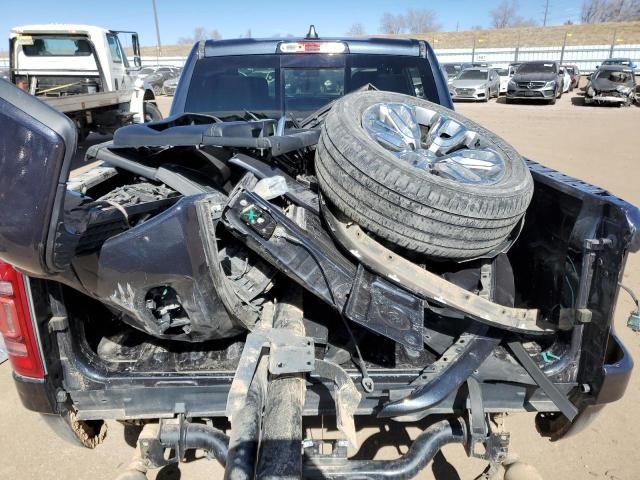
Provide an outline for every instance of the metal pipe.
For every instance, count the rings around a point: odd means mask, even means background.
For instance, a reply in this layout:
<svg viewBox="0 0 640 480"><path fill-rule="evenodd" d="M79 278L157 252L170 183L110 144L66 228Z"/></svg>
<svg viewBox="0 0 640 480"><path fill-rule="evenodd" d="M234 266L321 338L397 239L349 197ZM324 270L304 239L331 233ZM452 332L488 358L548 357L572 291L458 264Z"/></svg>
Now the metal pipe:
<svg viewBox="0 0 640 480"><path fill-rule="evenodd" d="M224 466L226 465L229 446L229 437L221 431L209 425L193 423L189 423L184 426L183 437L183 450L202 449L213 456ZM181 440L180 424L164 424L160 433L160 440L163 445L175 445L176 449Z"/></svg>
<svg viewBox="0 0 640 480"><path fill-rule="evenodd" d="M365 478L372 480L393 478L398 479L408 479L417 476L441 449L445 444L460 443L464 444L467 440L467 430L465 422L460 418L442 420L432 425L416 438L405 455L395 460L345 460L341 462L336 459L330 457L324 462L322 457L314 458L305 465L303 478L316 478L331 479L335 478L346 479L352 478L357 479Z"/></svg>

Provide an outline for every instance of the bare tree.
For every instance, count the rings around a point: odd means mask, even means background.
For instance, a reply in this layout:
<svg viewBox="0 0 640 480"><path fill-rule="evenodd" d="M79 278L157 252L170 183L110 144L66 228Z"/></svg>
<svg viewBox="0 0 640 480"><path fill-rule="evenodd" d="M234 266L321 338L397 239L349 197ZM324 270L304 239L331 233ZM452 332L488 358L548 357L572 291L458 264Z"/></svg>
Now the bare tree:
<svg viewBox="0 0 640 480"><path fill-rule="evenodd" d="M535 21L531 19L525 19L517 13L519 9L519 4L517 0L504 0L494 8L490 13L493 27L498 29L502 28L523 27L536 25Z"/></svg>
<svg viewBox="0 0 640 480"><path fill-rule="evenodd" d="M362 24L358 22L352 24L348 31L346 32L347 36L356 37L365 35L365 33L364 28Z"/></svg>
<svg viewBox="0 0 640 480"><path fill-rule="evenodd" d="M435 14L432 10L424 9L409 9L404 17L404 24L407 30L411 33L418 33L438 31L442 27L437 23Z"/></svg>
<svg viewBox="0 0 640 480"><path fill-rule="evenodd" d="M616 21L632 21L640 19L640 0L584 0L582 5L581 14L581 21L584 23L594 23Z"/></svg>
<svg viewBox="0 0 640 480"><path fill-rule="evenodd" d="M518 6L517 0L504 0L499 4L490 12L492 25L495 28L508 28L516 14Z"/></svg>
<svg viewBox="0 0 640 480"><path fill-rule="evenodd" d="M395 15L389 12L385 12L382 17L380 26L380 30L384 33L391 34L395 34L402 33L405 28L405 17L402 15Z"/></svg>
<svg viewBox="0 0 640 480"><path fill-rule="evenodd" d="M606 14L607 4L607 0L585 0L582 5L581 12L581 21L584 23L595 23L604 21L603 18Z"/></svg>
<svg viewBox="0 0 640 480"><path fill-rule="evenodd" d="M640 0L609 0L608 4L609 18L605 21L632 21L640 19Z"/></svg>
<svg viewBox="0 0 640 480"><path fill-rule="evenodd" d="M212 30L207 32L205 27L200 26L195 28L194 29L192 37L180 37L177 42L179 44L192 44L201 40L212 39L220 39L223 37L216 28Z"/></svg>
<svg viewBox="0 0 640 480"><path fill-rule="evenodd" d="M207 32L205 28L206 27L196 27L195 29L194 27L193 37L194 41L206 40L207 38Z"/></svg>

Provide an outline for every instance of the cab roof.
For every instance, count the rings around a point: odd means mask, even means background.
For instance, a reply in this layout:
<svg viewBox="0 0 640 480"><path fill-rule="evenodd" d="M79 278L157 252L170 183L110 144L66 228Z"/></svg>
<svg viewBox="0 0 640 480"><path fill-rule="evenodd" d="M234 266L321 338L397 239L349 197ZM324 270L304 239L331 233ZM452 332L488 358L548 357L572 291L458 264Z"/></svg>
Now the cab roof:
<svg viewBox="0 0 640 480"><path fill-rule="evenodd" d="M50 33L58 34L63 33L96 35L110 32L110 30L97 26L77 24L33 24L13 27L10 32L10 37L13 38L23 34Z"/></svg>
<svg viewBox="0 0 640 480"><path fill-rule="evenodd" d="M276 38L262 39L248 38L221 40L208 40L200 42L199 49L199 57L207 57L237 55L276 54L280 53L280 45L290 43L343 43L346 47L344 54L380 54L414 56L420 56L424 50L426 55L426 42L416 39L375 37L365 38L345 38L329 37L309 39L305 38ZM282 53L286 55L295 55L295 53ZM421 51L421 43L425 46Z"/></svg>

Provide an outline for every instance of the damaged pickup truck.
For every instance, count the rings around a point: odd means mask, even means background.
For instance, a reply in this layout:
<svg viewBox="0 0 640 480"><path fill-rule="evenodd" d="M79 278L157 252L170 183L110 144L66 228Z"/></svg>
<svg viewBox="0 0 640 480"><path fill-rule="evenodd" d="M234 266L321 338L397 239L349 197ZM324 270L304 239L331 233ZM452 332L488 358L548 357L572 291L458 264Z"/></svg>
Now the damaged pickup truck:
<svg viewBox="0 0 640 480"><path fill-rule="evenodd" d="M326 40L310 35L306 39L201 41L190 52L167 120L121 128L110 142L90 148L86 158L94 167L70 176L70 164L76 145L75 127L67 118L6 82L0 82L0 198L0 323L23 404L87 447L95 447L105 436L107 419L139 427L138 450L125 478L144 478L147 470L182 460L188 450L203 449L225 467L225 478L409 478L418 474L445 444L456 443L495 466L506 457L510 435L499 427L504 412L535 411L539 434L556 440L577 431L605 405L623 396L633 364L612 328L612 319L627 254L640 248L640 210L604 190L524 159L501 138L453 111L446 83L430 45L416 40L366 39ZM400 459L379 460L357 455L359 427L375 420L418 426L422 431ZM306 432L322 424L339 432L330 443Z"/></svg>

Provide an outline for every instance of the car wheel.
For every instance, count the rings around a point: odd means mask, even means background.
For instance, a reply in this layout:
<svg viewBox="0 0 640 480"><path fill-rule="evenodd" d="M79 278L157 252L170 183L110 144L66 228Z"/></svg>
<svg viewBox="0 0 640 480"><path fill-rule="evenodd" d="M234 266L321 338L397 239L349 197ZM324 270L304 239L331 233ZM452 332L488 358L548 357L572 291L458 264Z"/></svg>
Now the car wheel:
<svg viewBox="0 0 640 480"><path fill-rule="evenodd" d="M415 97L390 92L369 91L350 94L337 101L326 118L316 150L316 172L320 188L326 200L350 219L382 238L402 248L437 258L460 260L475 258L506 247L511 233L524 214L533 193L533 181L523 158L501 138L472 121L444 107Z"/></svg>
<svg viewBox="0 0 640 480"><path fill-rule="evenodd" d="M549 105L554 105L556 103L556 99L555 97L551 99L548 102Z"/></svg>
<svg viewBox="0 0 640 480"><path fill-rule="evenodd" d="M485 95L483 100L486 104L489 100L490 92L490 89L485 91Z"/></svg>
<svg viewBox="0 0 640 480"><path fill-rule="evenodd" d="M510 98L505 97L505 102L508 104L513 104L514 102L514 100Z"/></svg>
<svg viewBox="0 0 640 480"><path fill-rule="evenodd" d="M162 90L160 86L158 85L154 85L152 88L153 91L155 96L159 96L162 94Z"/></svg>
<svg viewBox="0 0 640 480"><path fill-rule="evenodd" d="M158 108L155 104L148 101L144 103L144 119L145 123L160 120L164 119L163 118L162 114Z"/></svg>

